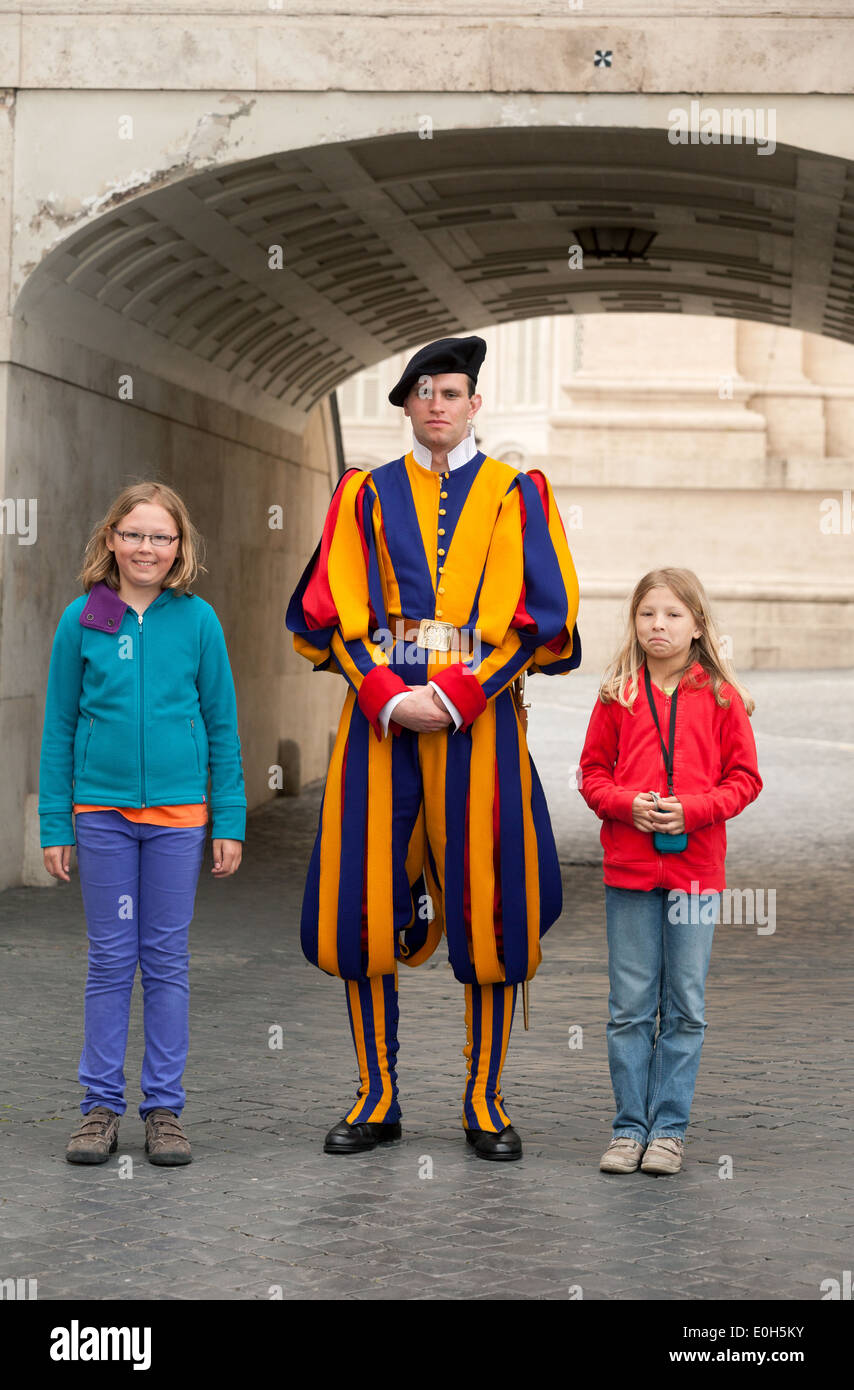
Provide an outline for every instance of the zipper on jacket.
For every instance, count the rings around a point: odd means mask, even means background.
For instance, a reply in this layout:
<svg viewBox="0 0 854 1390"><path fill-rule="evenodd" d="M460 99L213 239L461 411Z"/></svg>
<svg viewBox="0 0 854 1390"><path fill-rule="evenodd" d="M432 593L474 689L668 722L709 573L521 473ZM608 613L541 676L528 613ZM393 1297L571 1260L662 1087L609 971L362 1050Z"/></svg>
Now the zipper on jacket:
<svg viewBox="0 0 854 1390"><path fill-rule="evenodd" d="M200 757L198 744L194 727L194 719L190 720L192 734L197 761L197 771L201 771Z"/></svg>
<svg viewBox="0 0 854 1390"><path fill-rule="evenodd" d="M664 795L670 795L667 785L667 771L659 740L659 787L664 787ZM660 852L655 850L657 861L657 887L664 887L664 855ZM662 721L662 730L669 730L671 696L664 694L664 713ZM675 750L675 731L674 733L674 752Z"/></svg>
<svg viewBox="0 0 854 1390"><path fill-rule="evenodd" d="M138 686L140 719L139 724L140 771L141 778L140 787L140 804L142 808L146 808L144 745L144 701L143 656L143 615L139 614L138 619L139 653L139 681Z"/></svg>
<svg viewBox="0 0 854 1390"><path fill-rule="evenodd" d="M671 794L667 785L667 771L664 760L663 754L659 742L660 775L659 780L659 785L665 788L664 792L659 794L667 795ZM664 709L664 714L662 724L662 730L669 730L671 696L665 694ZM674 732L674 753L675 751L675 730Z"/></svg>

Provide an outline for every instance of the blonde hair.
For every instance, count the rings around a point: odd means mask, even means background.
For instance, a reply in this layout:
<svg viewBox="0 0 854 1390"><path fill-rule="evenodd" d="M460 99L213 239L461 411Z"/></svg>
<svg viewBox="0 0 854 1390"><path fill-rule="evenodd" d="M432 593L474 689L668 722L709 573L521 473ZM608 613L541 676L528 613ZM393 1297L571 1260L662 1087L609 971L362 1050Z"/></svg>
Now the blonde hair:
<svg viewBox="0 0 854 1390"><path fill-rule="evenodd" d="M204 550L204 540L191 521L186 505L178 493L166 484L148 480L130 484L119 493L104 516L94 527L86 546L83 563L78 578L87 594L95 583L104 580L114 591L119 589L121 576L115 556L105 542L112 526L119 527L123 518L139 504L160 503L171 516L180 539L174 563L163 581L163 587L185 592L201 572L208 572L202 561Z"/></svg>
<svg viewBox="0 0 854 1390"><path fill-rule="evenodd" d="M599 696L603 703L617 701L631 711L639 690L639 671L645 660L645 654L637 638L636 617L639 607L651 589L666 586L688 608L701 635L692 642L686 666L688 687L699 688L703 683L689 669L698 662L710 680L717 704L727 709L731 703L721 689L725 683L740 695L748 715L753 713L755 703L748 690L738 682L730 660L721 652L722 642L710 610L709 600L697 575L687 569L664 567L648 572L637 584L631 598L626 632L621 646L605 673L600 687Z"/></svg>

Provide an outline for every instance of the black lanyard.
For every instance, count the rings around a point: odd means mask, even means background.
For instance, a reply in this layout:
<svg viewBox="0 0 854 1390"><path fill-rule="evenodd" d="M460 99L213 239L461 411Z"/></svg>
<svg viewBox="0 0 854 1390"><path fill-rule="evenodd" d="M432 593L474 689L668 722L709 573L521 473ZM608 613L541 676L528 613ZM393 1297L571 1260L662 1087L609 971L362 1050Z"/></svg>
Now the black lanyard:
<svg viewBox="0 0 854 1390"><path fill-rule="evenodd" d="M647 666L644 670L646 693L663 752L669 794L673 796L673 766L675 743L675 729L678 687L678 683L673 693L671 707L669 734L669 748L665 745L653 697L650 675Z"/></svg>

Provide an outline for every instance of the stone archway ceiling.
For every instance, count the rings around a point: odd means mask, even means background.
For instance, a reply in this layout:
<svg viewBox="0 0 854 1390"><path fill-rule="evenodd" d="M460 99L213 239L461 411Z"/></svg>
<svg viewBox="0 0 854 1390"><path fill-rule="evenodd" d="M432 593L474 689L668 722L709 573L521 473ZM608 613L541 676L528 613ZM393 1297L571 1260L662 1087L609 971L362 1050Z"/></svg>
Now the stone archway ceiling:
<svg viewBox="0 0 854 1390"><path fill-rule="evenodd" d="M672 146L663 131L593 130L566 127L437 132L431 141L408 135L321 146L203 172L127 203L66 240L51 257L51 273L111 312L299 410L306 410L352 372L433 336L468 332L479 326L548 314L635 311L706 314L791 325L854 343L854 178L846 163L778 146L773 156L760 156L754 146ZM587 263L583 271L567 269L575 226L616 224L640 226L656 233L649 261ZM284 269L268 269L268 247L282 245Z"/></svg>

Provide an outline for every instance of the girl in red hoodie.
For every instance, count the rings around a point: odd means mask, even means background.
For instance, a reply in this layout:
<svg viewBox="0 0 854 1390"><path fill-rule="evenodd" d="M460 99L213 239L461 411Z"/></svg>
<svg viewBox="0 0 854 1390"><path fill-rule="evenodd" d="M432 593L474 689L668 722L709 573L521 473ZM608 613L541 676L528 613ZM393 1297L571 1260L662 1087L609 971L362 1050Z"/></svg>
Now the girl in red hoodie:
<svg viewBox="0 0 854 1390"><path fill-rule="evenodd" d="M679 1171L705 1028L704 987L725 876L726 820L738 814L762 789L749 717L755 704L721 653L721 644L701 582L690 570L663 567L644 575L633 593L626 638L604 678L588 728L580 763L580 790L602 822L610 992L607 1037L609 1064L617 1111L611 1143L600 1161L601 1171L669 1173Z"/></svg>

